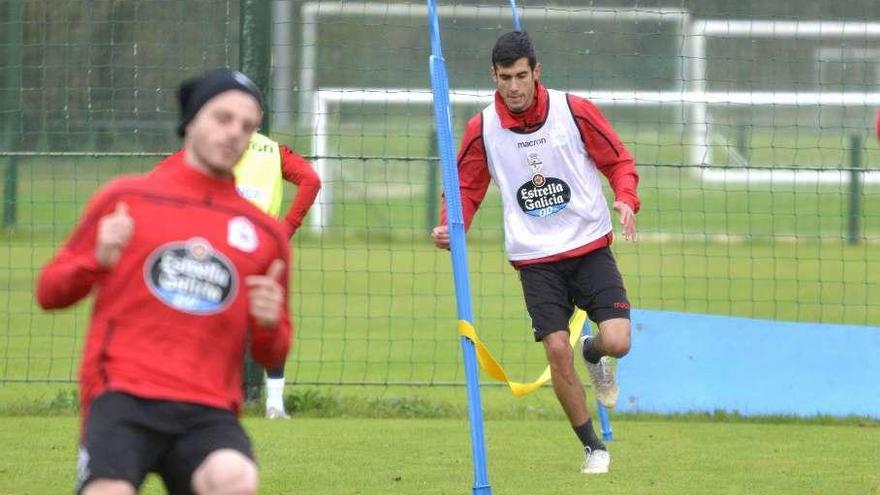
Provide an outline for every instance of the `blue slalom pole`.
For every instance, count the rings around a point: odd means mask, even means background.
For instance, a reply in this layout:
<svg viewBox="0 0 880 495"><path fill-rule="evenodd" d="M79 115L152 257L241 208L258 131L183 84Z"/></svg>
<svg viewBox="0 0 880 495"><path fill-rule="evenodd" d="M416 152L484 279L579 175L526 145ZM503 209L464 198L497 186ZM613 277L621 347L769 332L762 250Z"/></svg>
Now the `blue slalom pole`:
<svg viewBox="0 0 880 495"><path fill-rule="evenodd" d="M606 441L610 441L613 440L613 431L611 426L609 414L607 408L601 404L597 399L596 401L596 405L598 416L600 421L602 438ZM588 318L584 323L582 331L582 335L589 335L591 331Z"/></svg>
<svg viewBox="0 0 880 495"><path fill-rule="evenodd" d="M435 0L428 0L428 20L432 53L429 64L434 104L435 123L446 202L455 292L459 320L473 322L465 233L459 186L459 180L454 149L447 74L440 41L439 17ZM473 342L465 337L460 337L465 369L474 474L473 495L491 495L491 487L488 481L481 400L480 395L476 354Z"/></svg>
<svg viewBox="0 0 880 495"><path fill-rule="evenodd" d="M597 400L596 402L598 415L600 420L601 426L601 431L602 437L604 441L613 441L613 433L610 422L609 415L606 407L604 406Z"/></svg>
<svg viewBox="0 0 880 495"><path fill-rule="evenodd" d="M522 30L519 13L517 9L515 0L510 0L510 4L511 6L514 29L514 31L521 32Z"/></svg>

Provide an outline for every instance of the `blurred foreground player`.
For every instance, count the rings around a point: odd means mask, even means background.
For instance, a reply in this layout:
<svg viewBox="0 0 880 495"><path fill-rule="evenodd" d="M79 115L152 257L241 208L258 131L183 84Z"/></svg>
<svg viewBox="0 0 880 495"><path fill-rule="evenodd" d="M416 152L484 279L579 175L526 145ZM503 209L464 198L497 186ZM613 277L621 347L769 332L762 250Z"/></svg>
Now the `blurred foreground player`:
<svg viewBox="0 0 880 495"><path fill-rule="evenodd" d="M290 347L291 329L287 306L288 260L287 228L237 194L232 171L262 118L262 99L257 87L242 73L221 69L184 83L178 93L181 104L180 134L184 139L184 149L170 156L147 175L119 178L102 187L89 202L77 226L39 276L35 297L44 309L66 308L94 292L94 303L80 371L81 429L77 492L85 494L135 494L149 471L158 473L171 494L256 494L258 478L250 441L237 419L242 399L242 356L250 350L255 360L270 369L282 365Z"/></svg>

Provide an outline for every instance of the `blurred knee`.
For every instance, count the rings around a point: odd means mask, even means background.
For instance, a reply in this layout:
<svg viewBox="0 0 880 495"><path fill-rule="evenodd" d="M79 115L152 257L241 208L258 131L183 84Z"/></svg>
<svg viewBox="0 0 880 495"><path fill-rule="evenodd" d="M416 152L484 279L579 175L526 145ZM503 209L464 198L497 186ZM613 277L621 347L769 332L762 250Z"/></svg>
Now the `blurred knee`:
<svg viewBox="0 0 880 495"><path fill-rule="evenodd" d="M601 350L606 354L613 357L618 358L625 356L629 352L631 345L631 340L630 336L631 330L630 320L622 318L603 321L599 326L601 337Z"/></svg>
<svg viewBox="0 0 880 495"><path fill-rule="evenodd" d="M101 479L95 479L87 484L82 491L82 495L134 495L136 492L134 487L129 482L121 480Z"/></svg>
<svg viewBox="0 0 880 495"><path fill-rule="evenodd" d="M221 449L210 454L194 472L192 482L193 490L200 495L256 495L258 482L257 469L253 461L240 452L230 449Z"/></svg>

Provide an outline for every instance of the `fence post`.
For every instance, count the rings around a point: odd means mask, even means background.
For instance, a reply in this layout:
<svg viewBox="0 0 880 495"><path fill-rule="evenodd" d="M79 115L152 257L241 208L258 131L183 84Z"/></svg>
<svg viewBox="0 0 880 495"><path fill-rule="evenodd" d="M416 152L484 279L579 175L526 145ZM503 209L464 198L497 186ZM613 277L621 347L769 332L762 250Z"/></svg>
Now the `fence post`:
<svg viewBox="0 0 880 495"><path fill-rule="evenodd" d="M863 144L861 135L857 134L850 135L850 157L849 170L850 174L849 187L849 199L848 232L847 238L850 245L857 245L860 241L860 231L861 199L862 189L861 185L862 175L862 160L861 156Z"/></svg>
<svg viewBox="0 0 880 495"><path fill-rule="evenodd" d="M6 148L10 151L18 151L21 146L21 112L20 101L22 64L21 59L22 33L22 0L5 1L5 12L0 10L0 16L8 19L8 28L4 34L6 48L5 57L7 61L5 87L6 100L0 104L0 108L7 116L3 123L3 133L6 137ZM17 218L18 167L20 158L16 156L8 156L3 183L3 228L12 228L17 224Z"/></svg>
<svg viewBox="0 0 880 495"><path fill-rule="evenodd" d="M240 70L250 78L262 92L264 112L261 133L268 135L270 122L271 100L270 82L271 64L271 44L273 23L271 16L271 8L272 2L264 0L240 0Z"/></svg>
<svg viewBox="0 0 880 495"><path fill-rule="evenodd" d="M19 157L10 155L7 159L7 165L4 177L3 194L4 192L3 209L3 226L6 228L14 228L17 222L17 202L18 170L18 163Z"/></svg>
<svg viewBox="0 0 880 495"><path fill-rule="evenodd" d="M439 153L437 147L437 143L435 138L436 132L433 126L429 138L429 145L427 165L426 196L426 229L430 232L439 221L438 212L438 181Z"/></svg>
<svg viewBox="0 0 880 495"><path fill-rule="evenodd" d="M271 94L269 86L270 77L271 39L272 35L271 2L264 0L240 0L240 70L253 80L262 93L263 101L263 119L260 133L269 134L271 104L270 100ZM243 387L245 402L257 402L261 397L265 371L252 358L249 352L245 352Z"/></svg>

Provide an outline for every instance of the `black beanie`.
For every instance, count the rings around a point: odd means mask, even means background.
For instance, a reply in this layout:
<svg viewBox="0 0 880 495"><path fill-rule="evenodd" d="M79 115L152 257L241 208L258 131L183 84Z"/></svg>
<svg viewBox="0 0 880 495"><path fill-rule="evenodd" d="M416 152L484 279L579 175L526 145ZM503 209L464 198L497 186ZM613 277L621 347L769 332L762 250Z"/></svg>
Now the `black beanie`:
<svg viewBox="0 0 880 495"><path fill-rule="evenodd" d="M260 91L254 83L241 72L228 69L216 69L206 73L202 76L184 81L178 89L177 95L180 108L180 120L177 132L180 137L184 137L187 126L206 102L215 96L228 90L240 90L253 96L258 102L262 109L262 99Z"/></svg>

